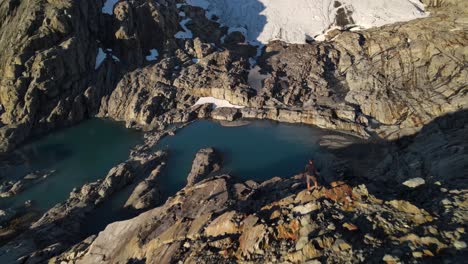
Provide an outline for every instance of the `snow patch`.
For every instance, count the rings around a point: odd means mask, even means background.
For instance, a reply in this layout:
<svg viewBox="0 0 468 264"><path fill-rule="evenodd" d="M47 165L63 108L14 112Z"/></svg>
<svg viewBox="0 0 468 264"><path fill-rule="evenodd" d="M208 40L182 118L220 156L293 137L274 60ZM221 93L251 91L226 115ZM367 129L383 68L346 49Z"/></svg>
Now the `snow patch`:
<svg viewBox="0 0 468 264"><path fill-rule="evenodd" d="M220 18L219 23L235 29L244 28L248 42L259 42L265 44L272 40L281 40L291 43L306 43L306 40L321 35L338 23L354 24L361 28L380 26L391 23L409 20L426 16L423 4L416 0L286 0L186 0L187 4L204 8L209 19L214 15Z"/></svg>
<svg viewBox="0 0 468 264"><path fill-rule="evenodd" d="M102 13L109 14L109 15L113 15L113 11L115 4L120 0L107 0L102 8Z"/></svg>
<svg viewBox="0 0 468 264"><path fill-rule="evenodd" d="M154 61L158 58L159 54L157 50L158 49L151 49L150 51L150 55L146 56L146 60L149 61Z"/></svg>
<svg viewBox="0 0 468 264"><path fill-rule="evenodd" d="M193 34L186 26L187 23L191 21L191 20L192 19L188 18L183 20L180 22L180 25L184 31L180 31L175 34L175 38L180 39L191 39L193 38Z"/></svg>
<svg viewBox="0 0 468 264"><path fill-rule="evenodd" d="M206 104L212 104L216 107L215 108L221 107L234 108L243 108L246 106L234 105L229 102L229 101L212 97L202 97L198 99L198 101L192 106L196 106Z"/></svg>

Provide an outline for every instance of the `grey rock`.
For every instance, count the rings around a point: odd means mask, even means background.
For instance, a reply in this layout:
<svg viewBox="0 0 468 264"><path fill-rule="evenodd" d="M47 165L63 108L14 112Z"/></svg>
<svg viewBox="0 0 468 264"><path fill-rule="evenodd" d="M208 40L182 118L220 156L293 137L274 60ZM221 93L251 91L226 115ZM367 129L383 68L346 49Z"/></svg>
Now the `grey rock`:
<svg viewBox="0 0 468 264"><path fill-rule="evenodd" d="M190 186L195 184L201 181L205 178L210 174L220 169L222 160L220 153L213 148L206 148L198 151L194 159L192 164L192 168L187 178L187 185Z"/></svg>
<svg viewBox="0 0 468 264"><path fill-rule="evenodd" d="M419 178L413 178L406 181L402 183L404 185L410 188L415 188L417 187L425 184L425 180L423 178L417 177Z"/></svg>

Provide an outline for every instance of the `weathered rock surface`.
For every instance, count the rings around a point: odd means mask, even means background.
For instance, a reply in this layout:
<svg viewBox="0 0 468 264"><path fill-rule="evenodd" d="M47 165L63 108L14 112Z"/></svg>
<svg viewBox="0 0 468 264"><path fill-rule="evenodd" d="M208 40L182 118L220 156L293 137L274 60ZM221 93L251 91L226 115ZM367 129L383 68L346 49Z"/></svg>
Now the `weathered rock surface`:
<svg viewBox="0 0 468 264"><path fill-rule="evenodd" d="M468 9L462 1L458 1L459 5L434 9L428 18L376 28L360 32L340 32L330 37L329 41L307 45L285 45L279 42L269 44L259 64L271 75L265 81L264 90L260 93L262 104L277 104L301 108L330 109L338 120L353 121L369 127L367 123L371 121L380 125L374 129L382 138L397 138L406 134L412 134L437 116L467 108L467 53L466 44L468 40L466 36L467 22L460 18L466 16Z"/></svg>
<svg viewBox="0 0 468 264"><path fill-rule="evenodd" d="M214 172L218 171L221 167L222 159L221 155L218 151L213 148L206 148L198 151L193 161L191 170L187 178L187 185L190 186L195 184L201 181Z"/></svg>
<svg viewBox="0 0 468 264"><path fill-rule="evenodd" d="M30 0L25 1L7 0L0 4L0 88L0 152L9 151L32 135L41 135L53 129L71 125L97 114L102 97L113 91L117 82L125 72L148 64L144 57L149 54L151 49L161 49L166 45L170 47L176 45L170 42L178 28L177 11L174 1L150 1L138 0L120 1L114 8L114 15L109 15L101 12L104 0L62 1ZM104 61L98 64L97 55L100 48L104 54Z"/></svg>
<svg viewBox="0 0 468 264"><path fill-rule="evenodd" d="M441 4L430 3L431 17L355 32L336 30L330 33L327 41L300 45L294 45L277 42L269 43L257 61L262 73L268 73L259 92L249 86L248 78L250 67L249 58L254 57L254 53L241 51L242 38L234 38L226 43L219 41L225 29L206 19L203 10L189 6L178 7L192 20L187 26L195 35L196 39L176 39L160 60L152 66L131 73L122 79L118 89L102 103L101 114L139 126L153 128L165 122L178 122L189 119L186 112L194 100L193 96L210 96L248 107L240 110L229 110L217 109L206 116L220 120L232 120L243 118L271 119L286 122L311 124L326 128L347 131L365 137L374 134L386 139L394 139L413 134L436 117L467 108L467 95L466 44L468 40L466 36L467 23L463 18L468 12L464 1L452 1Z"/></svg>
<svg viewBox="0 0 468 264"><path fill-rule="evenodd" d="M166 156L164 152L149 153L141 151L130 156L130 159L112 168L104 179L85 185L78 189L73 190L70 194L70 196L65 202L58 204L49 210L38 220L32 224L28 230L16 238L0 248L0 254L2 258L12 262L21 257L25 263L39 263L59 253L71 245L80 240L82 224L86 221L86 216L90 214L98 205L109 199L116 193L132 183L133 181L147 177L159 166L164 162Z"/></svg>
<svg viewBox="0 0 468 264"><path fill-rule="evenodd" d="M68 125L83 119L87 114L86 101L95 99L86 97L83 93L90 83L90 78L94 70L97 50L97 44L95 36L98 31L99 15L101 1L55 1L33 0L21 1L7 0L0 3L0 33L1 37L0 42L0 104L3 108L0 121L4 126L0 128L0 151L9 150L32 134L40 134L54 128Z"/></svg>
<svg viewBox="0 0 468 264"><path fill-rule="evenodd" d="M128 208L132 208L138 210L153 208L156 205L162 202L161 199L160 187L158 181L158 176L160 176L161 171L164 167L166 163L162 163L162 164L158 166L151 172L149 176L139 183L135 188L123 207Z"/></svg>

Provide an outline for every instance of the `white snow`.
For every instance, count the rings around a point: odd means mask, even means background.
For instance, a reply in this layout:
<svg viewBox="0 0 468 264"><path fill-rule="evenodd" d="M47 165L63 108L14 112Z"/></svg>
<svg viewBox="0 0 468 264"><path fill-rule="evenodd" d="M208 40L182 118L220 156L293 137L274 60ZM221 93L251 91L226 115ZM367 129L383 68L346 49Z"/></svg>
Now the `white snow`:
<svg viewBox="0 0 468 264"><path fill-rule="evenodd" d="M244 106L236 105L231 104L229 101L212 97L201 97L194 105L194 106L206 104L212 104L216 107L215 108L221 107L236 108L244 108Z"/></svg>
<svg viewBox="0 0 468 264"><path fill-rule="evenodd" d="M102 13L109 14L109 15L113 15L113 11L115 4L120 0L107 0L102 8Z"/></svg>
<svg viewBox="0 0 468 264"><path fill-rule="evenodd" d="M106 54L101 47L100 49L99 47L98 51L98 55L97 53L96 60L95 69L98 69L99 67L105 59L106 58Z"/></svg>
<svg viewBox="0 0 468 264"><path fill-rule="evenodd" d="M158 49L151 49L150 51L150 55L146 56L146 60L149 61L154 61L158 58L159 54L157 50Z"/></svg>
<svg viewBox="0 0 468 264"><path fill-rule="evenodd" d="M279 39L291 43L305 43L307 39L311 39L324 33L334 26L338 8L334 7L335 0L217 0L186 0L187 4L204 8L209 19L214 14L220 18L219 22L234 29L245 28L248 42L259 42L265 44L272 40ZM423 4L416 0L336 0L343 4L348 11L352 12L352 17L356 25L362 28L367 28L401 21L405 21L426 16Z"/></svg>
<svg viewBox="0 0 468 264"><path fill-rule="evenodd" d="M184 31L180 31L175 34L175 38L180 39L189 39L193 38L193 34L186 26L187 23L191 21L190 17L189 19L188 17L187 19L185 19L180 22L180 26L182 27Z"/></svg>

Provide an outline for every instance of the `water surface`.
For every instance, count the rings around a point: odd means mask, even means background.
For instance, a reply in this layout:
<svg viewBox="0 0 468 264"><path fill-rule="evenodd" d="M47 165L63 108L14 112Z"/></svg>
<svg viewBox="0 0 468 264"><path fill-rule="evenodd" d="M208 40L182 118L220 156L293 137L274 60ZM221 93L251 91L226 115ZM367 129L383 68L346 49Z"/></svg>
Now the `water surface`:
<svg viewBox="0 0 468 264"><path fill-rule="evenodd" d="M258 181L264 181L275 176L284 177L289 177L304 171L305 165L310 158L316 160L318 167L325 171L331 155L317 143L325 135L337 135L353 139L345 135L311 126L263 121L253 121L246 126L232 127L227 127L212 121L200 120L182 129L174 136L165 137L158 143L157 149L169 149L169 158L166 171L161 177L163 191L168 195L172 195L186 185L186 177L190 171L193 159L197 151L202 148L213 147L221 152L224 158L223 171L246 180L250 179Z"/></svg>
<svg viewBox="0 0 468 264"><path fill-rule="evenodd" d="M130 149L142 141L142 135L134 130L126 129L122 124L107 120L99 119L92 119L75 126L52 133L39 139L35 140L15 152L27 162L2 170L1 175L4 179L16 180L20 179L30 172L39 170L48 171L56 171L45 179L37 182L16 196L9 198L0 198L0 208L20 206L27 200L31 200L35 209L45 210L52 207L57 203L65 201L73 189L81 187L85 183L93 182L104 177L112 167L128 158Z"/></svg>

